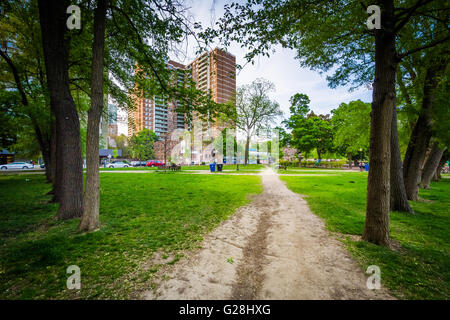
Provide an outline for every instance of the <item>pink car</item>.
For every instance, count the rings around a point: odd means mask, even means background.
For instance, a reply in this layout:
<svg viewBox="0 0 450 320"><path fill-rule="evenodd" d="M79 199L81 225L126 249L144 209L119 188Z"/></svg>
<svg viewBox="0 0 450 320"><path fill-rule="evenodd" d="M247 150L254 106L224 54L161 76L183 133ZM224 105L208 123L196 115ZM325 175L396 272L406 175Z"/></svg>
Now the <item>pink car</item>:
<svg viewBox="0 0 450 320"><path fill-rule="evenodd" d="M146 166L149 167L163 166L164 165L162 161L153 160L149 160L148 162L147 160Z"/></svg>

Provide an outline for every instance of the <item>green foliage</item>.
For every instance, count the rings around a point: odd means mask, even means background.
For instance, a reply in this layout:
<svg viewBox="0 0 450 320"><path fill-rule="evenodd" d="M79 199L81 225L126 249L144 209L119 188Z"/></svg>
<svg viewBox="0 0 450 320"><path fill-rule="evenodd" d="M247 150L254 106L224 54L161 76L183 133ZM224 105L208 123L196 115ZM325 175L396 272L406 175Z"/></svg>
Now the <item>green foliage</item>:
<svg viewBox="0 0 450 320"><path fill-rule="evenodd" d="M304 152L306 155L315 149L318 153L319 157L326 152L332 150L332 142L333 138L330 121L327 116L321 115L317 116L312 112L308 113L310 109L308 105L310 101L307 95L303 94L297 94L290 98L291 104L290 108L291 114L289 118L283 122L288 128L292 129L292 135L291 146L295 147L300 152Z"/></svg>
<svg viewBox="0 0 450 320"><path fill-rule="evenodd" d="M441 80L437 88L435 95L435 103L433 109L433 134L436 139L440 142L440 146L450 148L450 78L450 67L448 67L447 72Z"/></svg>
<svg viewBox="0 0 450 320"><path fill-rule="evenodd" d="M24 157L37 157L40 152L40 144L48 144L50 134L51 120L49 101L46 85L42 54L42 42L38 16L37 1L14 1L4 7L0 21L0 39L10 41L15 48L7 48L0 58L0 94L1 116L2 138L8 139L11 143L14 139L14 145L9 148Z"/></svg>
<svg viewBox="0 0 450 320"><path fill-rule="evenodd" d="M331 86L350 84L356 86L362 83L372 82L373 78L374 44L372 35L367 29L365 22L368 16L365 7L356 1L320 0L316 1L266 0L249 0L243 3L234 3L230 5L225 5L225 14L217 23L217 27L206 29L202 35L206 38L220 37L226 46L235 41L247 49L246 59L251 61L259 55L269 55L273 50L273 45L278 45L295 50L301 66L327 72L333 68L334 73L328 79Z"/></svg>
<svg viewBox="0 0 450 320"><path fill-rule="evenodd" d="M20 98L17 92L2 90L0 92L0 147L6 149L17 141L17 137L20 130L21 129L19 121L20 119L20 114L17 114L17 107L20 102Z"/></svg>
<svg viewBox="0 0 450 320"><path fill-rule="evenodd" d="M118 149L122 150L122 156L126 158L127 157L129 156L128 139L123 133L115 138L116 144Z"/></svg>
<svg viewBox="0 0 450 320"><path fill-rule="evenodd" d="M147 129L143 129L136 134L131 137L129 143L129 153L133 159L144 160L149 160L154 158L154 147L153 149L154 142L158 140L158 136L151 130Z"/></svg>
<svg viewBox="0 0 450 320"><path fill-rule="evenodd" d="M279 143L280 153L282 149L284 147L290 146L292 138L291 134L287 132L286 131L284 128L278 126L273 129L278 130L279 138Z"/></svg>
<svg viewBox="0 0 450 320"><path fill-rule="evenodd" d="M306 94L302 94L298 93L296 94L290 98L290 113L293 115L297 115L305 118L310 110L309 106L310 102L309 98Z"/></svg>
<svg viewBox="0 0 450 320"><path fill-rule="evenodd" d="M360 153L361 147L365 153L369 149L370 128L370 115L371 107L370 103L365 103L360 100L356 101L352 101L347 104L342 102L339 107L331 111L332 113L331 123L333 131L334 139L333 143L336 150L342 155L346 155L350 153L356 155Z"/></svg>

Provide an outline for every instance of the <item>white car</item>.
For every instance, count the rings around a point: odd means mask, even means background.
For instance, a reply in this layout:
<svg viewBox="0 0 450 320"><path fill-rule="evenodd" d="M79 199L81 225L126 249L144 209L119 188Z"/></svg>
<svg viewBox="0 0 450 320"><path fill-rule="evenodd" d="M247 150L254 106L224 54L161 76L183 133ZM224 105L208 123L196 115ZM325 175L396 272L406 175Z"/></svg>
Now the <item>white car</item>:
<svg viewBox="0 0 450 320"><path fill-rule="evenodd" d="M109 168L126 168L131 166L127 163L120 161L112 163L111 163L106 166Z"/></svg>
<svg viewBox="0 0 450 320"><path fill-rule="evenodd" d="M16 170L29 169L33 169L34 167L34 165L30 163L22 162L14 162L12 163L0 165L0 170Z"/></svg>

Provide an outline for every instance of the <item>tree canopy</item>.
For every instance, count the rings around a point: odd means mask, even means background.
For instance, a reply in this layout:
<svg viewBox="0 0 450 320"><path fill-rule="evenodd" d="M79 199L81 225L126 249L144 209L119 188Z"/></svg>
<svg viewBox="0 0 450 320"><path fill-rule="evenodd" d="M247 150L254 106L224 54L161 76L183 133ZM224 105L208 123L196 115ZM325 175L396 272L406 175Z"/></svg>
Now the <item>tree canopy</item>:
<svg viewBox="0 0 450 320"><path fill-rule="evenodd" d="M131 157L135 159L142 160L146 160L153 159L155 154L154 151L154 142L158 140L158 136L150 129L143 129L136 134L131 137L129 143L129 152Z"/></svg>
<svg viewBox="0 0 450 320"><path fill-rule="evenodd" d="M359 153L361 148L366 152L368 151L370 134L370 115L371 107L370 103L365 103L360 100L352 101L347 104L345 103L341 103L338 108L331 111L332 114L331 123L333 130L334 137L333 146L339 153L344 155L351 154L355 155Z"/></svg>
<svg viewBox="0 0 450 320"><path fill-rule="evenodd" d="M308 95L298 93L291 97L290 116L287 120L283 121L287 128L291 129L292 139L289 144L296 148L299 152L303 152L306 156L314 150L316 150L320 159L325 152L332 151L333 132L332 134L330 119L328 115L316 115L311 111L309 106L310 100Z"/></svg>

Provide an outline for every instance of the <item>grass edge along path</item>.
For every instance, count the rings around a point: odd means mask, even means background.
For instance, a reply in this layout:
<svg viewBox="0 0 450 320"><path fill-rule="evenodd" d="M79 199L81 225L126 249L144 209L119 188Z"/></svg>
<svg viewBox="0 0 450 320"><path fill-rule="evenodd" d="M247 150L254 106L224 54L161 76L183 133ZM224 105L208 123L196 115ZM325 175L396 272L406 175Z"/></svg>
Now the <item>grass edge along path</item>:
<svg viewBox="0 0 450 320"><path fill-rule="evenodd" d="M430 190L420 190L420 201L410 202L416 214L412 215L400 212L390 212L391 238L402 246L397 251L375 245L359 240L364 227L367 179L367 173L348 173L340 176L320 176L298 177L280 176L290 190L303 195L312 211L325 221L327 229L343 235L343 241L349 251L365 271L369 265L378 265L381 270L381 281L397 298L412 299L450 299L450 252L448 246L450 242L450 180L444 179L439 182L432 182Z"/></svg>

